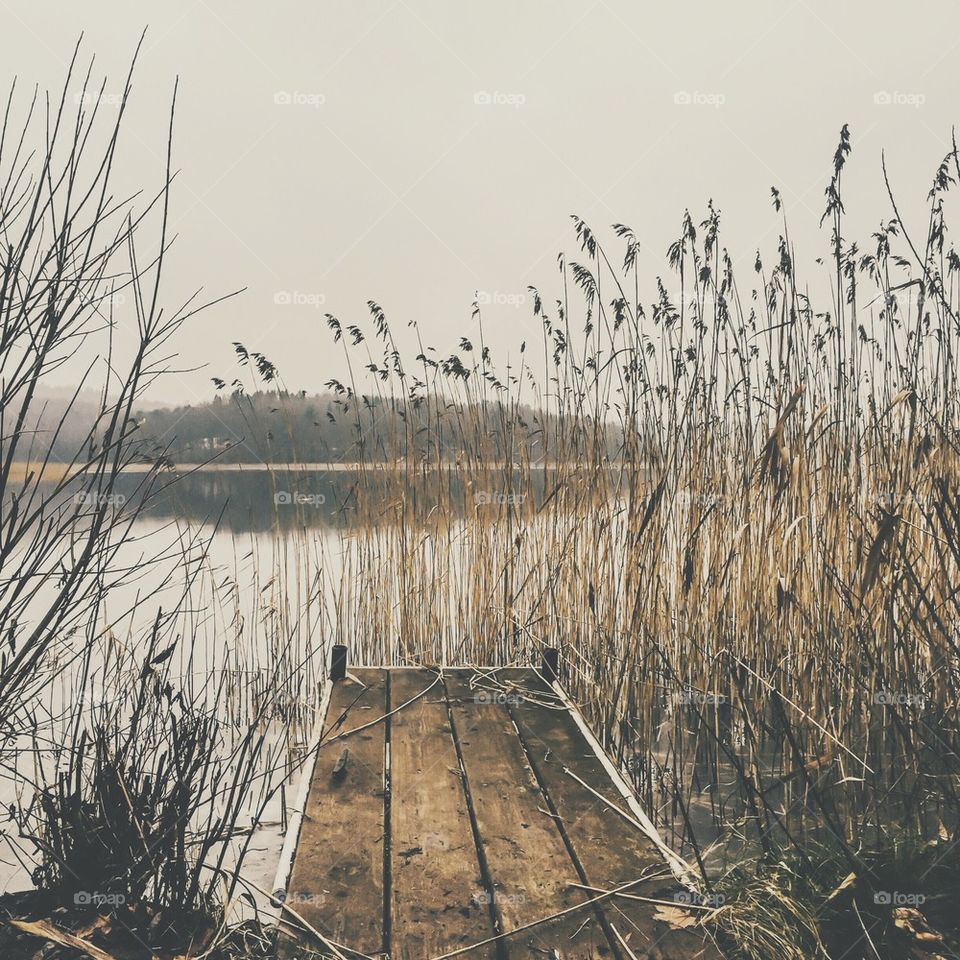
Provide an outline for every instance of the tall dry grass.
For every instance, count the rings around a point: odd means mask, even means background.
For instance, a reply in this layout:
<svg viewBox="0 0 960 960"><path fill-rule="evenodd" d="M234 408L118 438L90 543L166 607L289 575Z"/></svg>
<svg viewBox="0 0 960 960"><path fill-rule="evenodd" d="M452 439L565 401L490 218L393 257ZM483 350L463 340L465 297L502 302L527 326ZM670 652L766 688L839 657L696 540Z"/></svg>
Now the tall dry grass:
<svg viewBox="0 0 960 960"><path fill-rule="evenodd" d="M524 345L513 368L499 370L484 339L482 309L474 307L479 335L447 355L421 346L412 362L398 348L383 310L372 301L366 326L327 320L355 378L328 384L338 395L334 414L355 422L355 446L344 459L366 461L352 501L360 526L341 542L342 573L321 596L332 641L347 643L365 661L525 663L547 646L560 647L565 681L677 845L709 865L710 823L726 827L725 837L770 852L785 845L805 856L811 842L829 841L855 866L863 848L891 836L957 839L958 565L960 558L956 369L959 258L946 239L945 202L960 173L955 143L937 170L921 235L902 222L891 191L889 215L863 248L845 239L842 176L851 141L844 127L831 172L823 223L830 248L818 302L799 273L780 194L771 195L783 228L772 259L757 257L751 277L736 276L713 207L699 225L686 214L652 305L641 302L637 236L618 224L611 247L575 217L579 254L560 260L555 304L529 290L543 342Z"/></svg>

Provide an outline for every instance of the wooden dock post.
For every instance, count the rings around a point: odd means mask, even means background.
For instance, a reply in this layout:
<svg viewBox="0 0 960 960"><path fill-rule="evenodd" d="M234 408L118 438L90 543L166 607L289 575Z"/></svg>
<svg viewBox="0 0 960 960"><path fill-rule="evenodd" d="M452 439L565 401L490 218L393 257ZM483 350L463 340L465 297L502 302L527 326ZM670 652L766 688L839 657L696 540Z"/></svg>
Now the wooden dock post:
<svg viewBox="0 0 960 960"><path fill-rule="evenodd" d="M556 682L559 678L559 649L555 647L545 647L542 652L541 665L541 674L547 682L552 683Z"/></svg>
<svg viewBox="0 0 960 960"><path fill-rule="evenodd" d="M346 675L348 656L348 649L346 645L337 644L332 646L332 650L330 668L330 679L333 681L343 680Z"/></svg>

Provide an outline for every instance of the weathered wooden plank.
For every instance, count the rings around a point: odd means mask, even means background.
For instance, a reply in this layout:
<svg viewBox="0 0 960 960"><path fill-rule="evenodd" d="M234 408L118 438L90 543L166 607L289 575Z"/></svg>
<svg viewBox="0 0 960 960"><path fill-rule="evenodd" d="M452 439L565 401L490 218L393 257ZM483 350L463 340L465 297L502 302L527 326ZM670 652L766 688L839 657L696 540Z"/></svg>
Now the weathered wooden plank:
<svg viewBox="0 0 960 960"><path fill-rule="evenodd" d="M324 729L334 727L324 738L332 741L319 752L287 893L287 903L325 936L365 954L380 954L384 948L384 802L385 722L381 722L338 741L332 739L380 718L387 712L384 670L352 669L359 683L349 678L333 683ZM287 956L302 956L303 952L288 945Z"/></svg>
<svg viewBox="0 0 960 960"><path fill-rule="evenodd" d="M507 706L508 699L494 682L487 682L474 671L445 671L445 684L492 887L492 895L502 930L510 931L584 902L590 895L570 885L580 880L527 759ZM594 960L611 957L610 945L594 908L587 907L545 924L534 927L503 940L503 955L511 960L550 957L554 951L565 960Z"/></svg>
<svg viewBox="0 0 960 960"><path fill-rule="evenodd" d="M485 891L442 685L438 682L429 692L391 717L391 808L390 843L392 883L391 912L391 957L395 960L421 960L482 941L494 934L488 906L477 894ZM437 675L421 669L390 672L390 700L393 710L434 684ZM495 957L490 947L471 951L466 957Z"/></svg>
<svg viewBox="0 0 960 960"><path fill-rule="evenodd" d="M560 818L559 822L590 885L607 890L651 874L652 878L631 888L633 894L652 898L667 897L677 888L657 846L640 831L625 821L616 811L563 771L567 768L622 810L625 802L571 714L565 709L551 709L541 704L551 701L554 707L559 705L550 687L540 677L528 671L502 671L502 676L516 685L517 696L509 706L540 782L545 788ZM616 898L605 907L605 915L637 956L673 960L714 960L720 956L713 945L704 941L703 934L690 929L678 930L655 918L656 905Z"/></svg>

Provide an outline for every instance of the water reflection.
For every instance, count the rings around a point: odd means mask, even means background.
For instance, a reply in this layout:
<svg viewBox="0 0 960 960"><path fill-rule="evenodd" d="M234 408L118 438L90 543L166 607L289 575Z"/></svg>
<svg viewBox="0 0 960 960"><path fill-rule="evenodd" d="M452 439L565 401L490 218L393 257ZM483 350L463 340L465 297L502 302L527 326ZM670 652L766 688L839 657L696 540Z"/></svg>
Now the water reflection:
<svg viewBox="0 0 960 960"><path fill-rule="evenodd" d="M272 470L201 470L160 479L159 488L147 506L147 514L157 519L179 519L195 523L215 523L232 532L265 532L327 527L346 528L378 520L425 520L440 501L457 517L474 510L494 512L509 508L525 512L537 509L551 480L543 470L524 475L522 481L519 472L500 470L470 474L450 469L423 474L412 485L397 471L379 469L311 470L276 468ZM142 477L123 475L117 491L134 499Z"/></svg>

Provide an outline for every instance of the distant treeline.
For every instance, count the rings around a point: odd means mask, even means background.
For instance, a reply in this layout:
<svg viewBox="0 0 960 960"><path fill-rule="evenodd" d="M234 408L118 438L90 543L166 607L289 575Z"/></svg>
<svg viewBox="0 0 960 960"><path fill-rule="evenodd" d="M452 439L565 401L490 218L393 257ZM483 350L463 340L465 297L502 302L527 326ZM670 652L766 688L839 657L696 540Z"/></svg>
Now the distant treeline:
<svg viewBox="0 0 960 960"><path fill-rule="evenodd" d="M450 404L438 414L437 407L399 400L267 391L214 398L208 403L147 411L137 415L141 438L149 440L174 463L198 463L215 458L218 462L255 463L391 462L401 458L478 462L540 461L557 449L572 429L591 434L609 457L616 457L618 431L608 425L597 430L587 420L562 421L523 405L492 403Z"/></svg>

